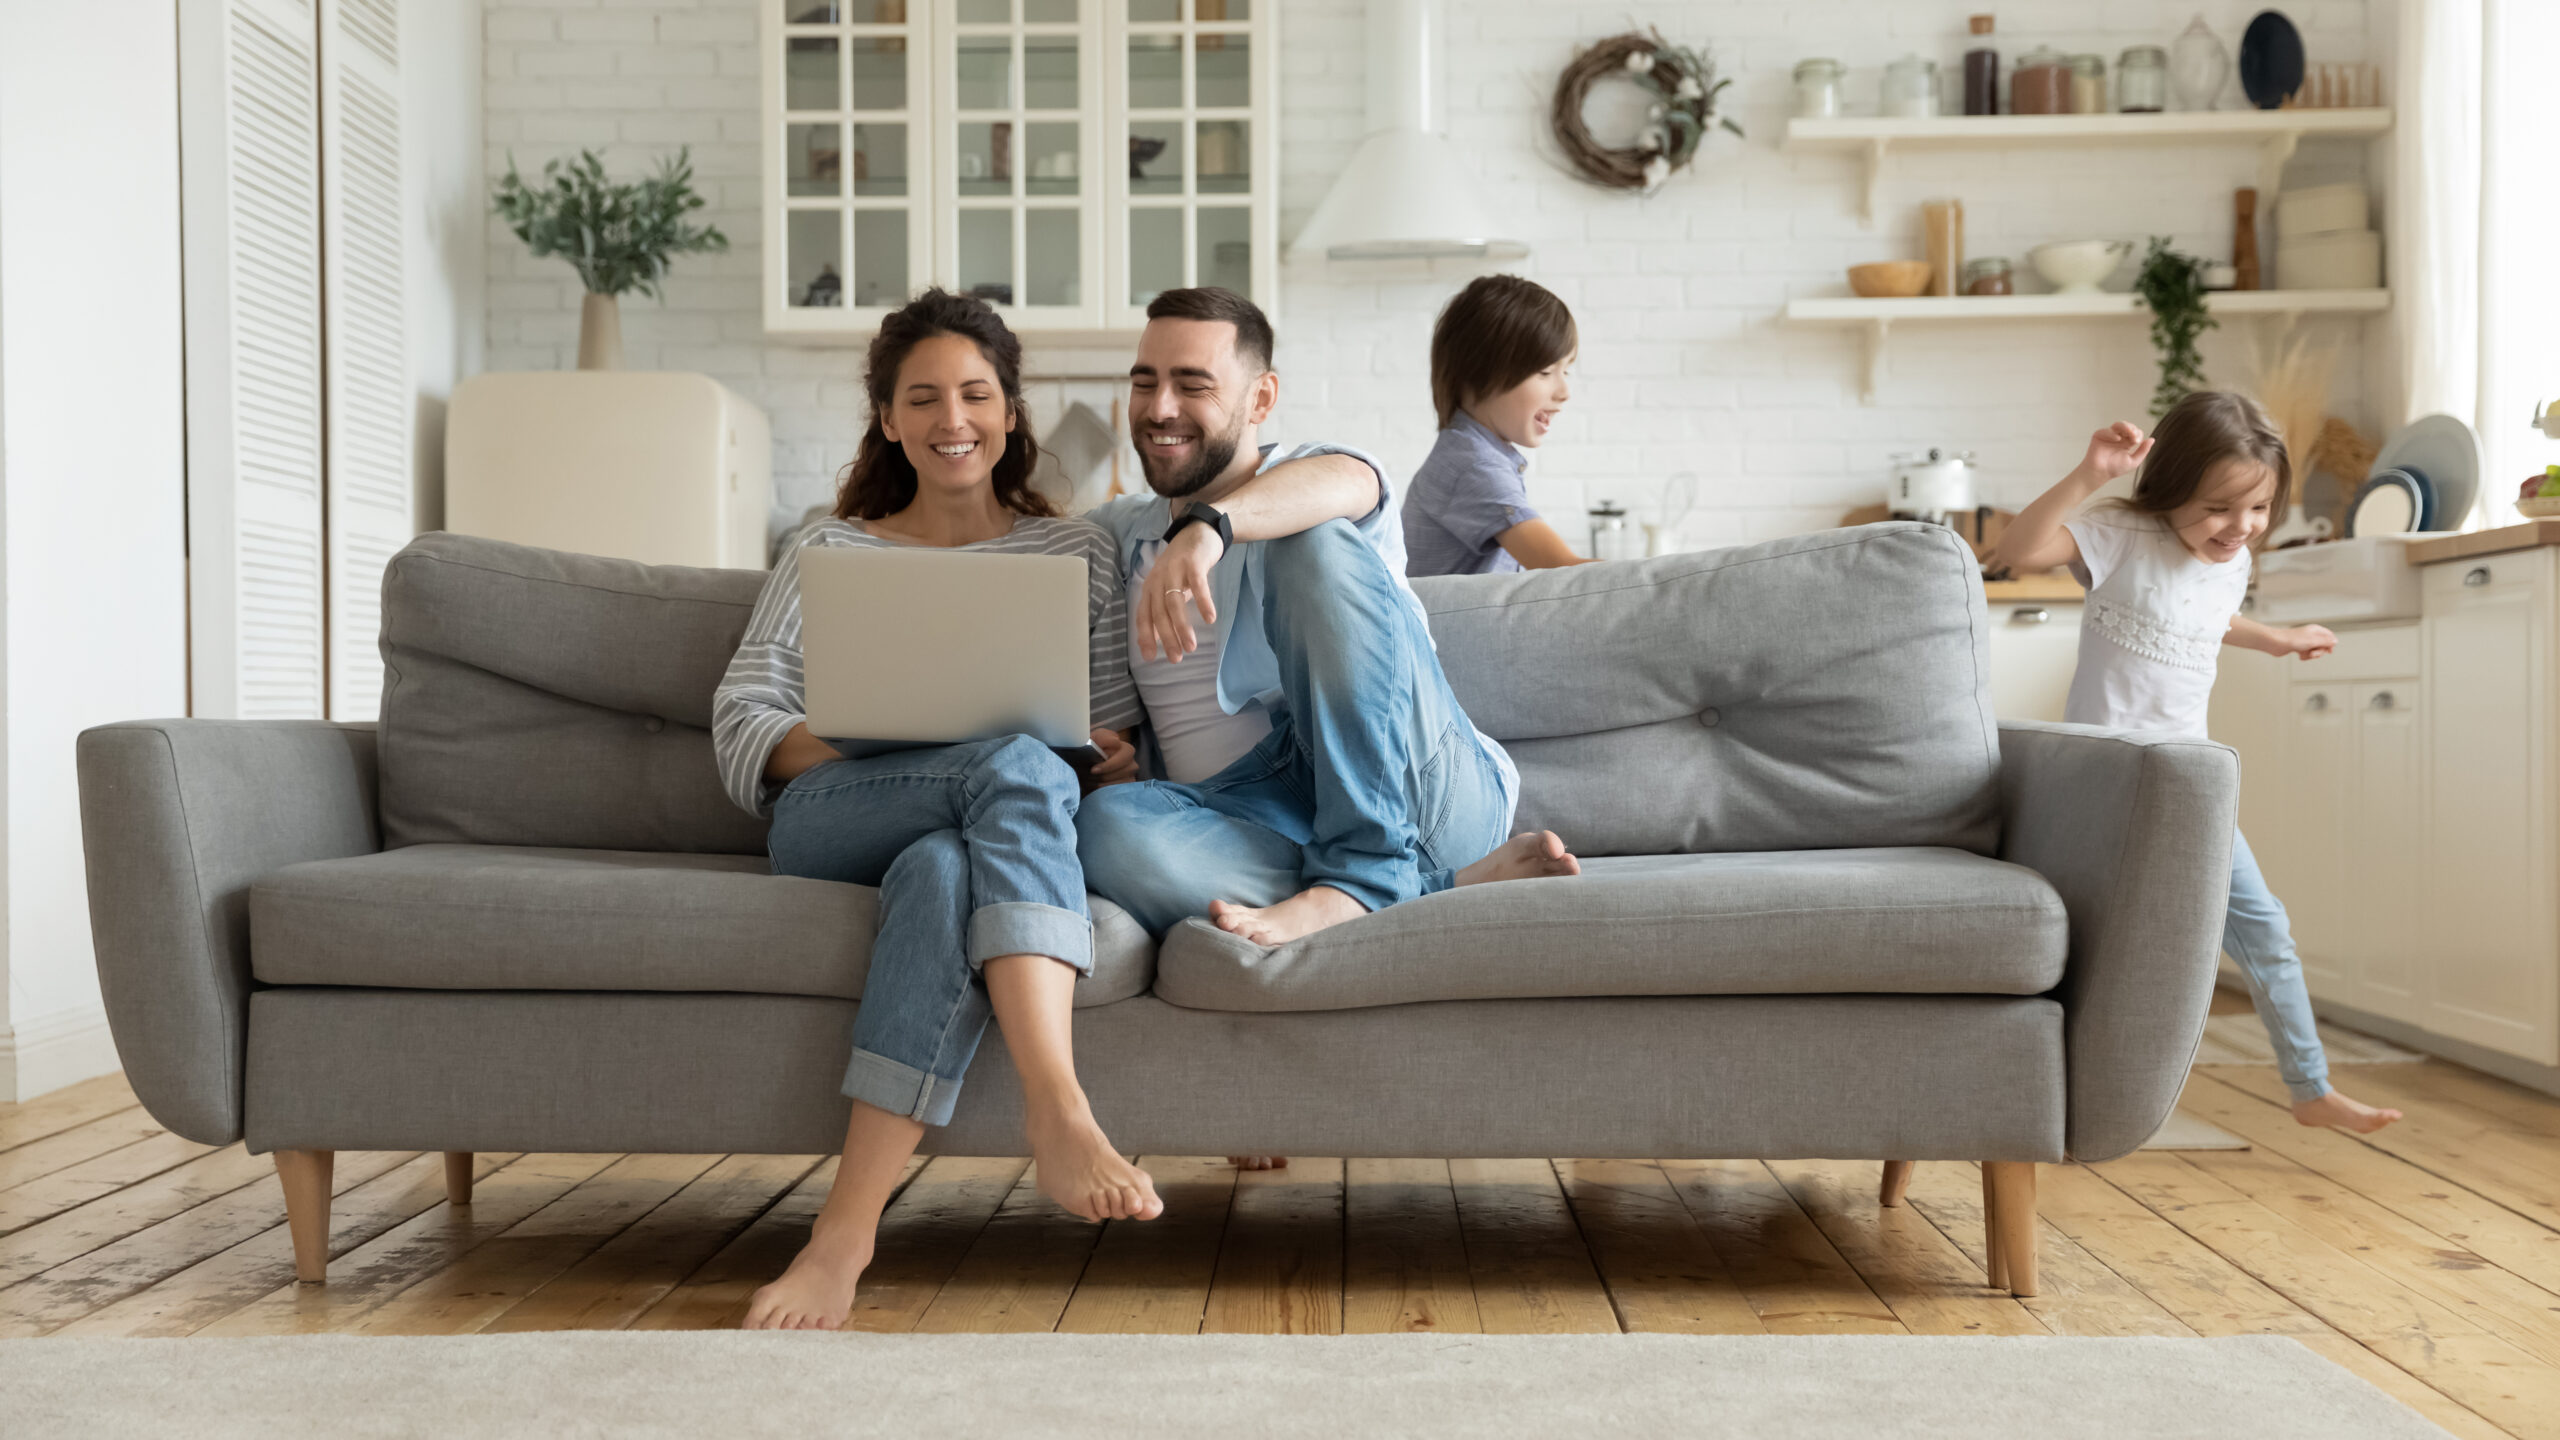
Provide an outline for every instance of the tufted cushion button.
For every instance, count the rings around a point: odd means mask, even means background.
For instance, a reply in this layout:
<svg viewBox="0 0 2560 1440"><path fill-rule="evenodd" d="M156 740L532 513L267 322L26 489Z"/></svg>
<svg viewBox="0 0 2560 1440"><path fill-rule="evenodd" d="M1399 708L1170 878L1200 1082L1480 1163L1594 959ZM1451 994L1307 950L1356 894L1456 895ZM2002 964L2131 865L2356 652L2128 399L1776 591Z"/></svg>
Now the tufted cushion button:
<svg viewBox="0 0 2560 1440"><path fill-rule="evenodd" d="M1719 725L1721 718L1719 710L1714 707L1707 707L1701 711L1698 718L1701 725L1705 727L1712 728Z"/></svg>
<svg viewBox="0 0 2560 1440"><path fill-rule="evenodd" d="M665 722L661 717L651 716L644 721L644 729L649 733L655 734L663 731L665 727Z"/></svg>

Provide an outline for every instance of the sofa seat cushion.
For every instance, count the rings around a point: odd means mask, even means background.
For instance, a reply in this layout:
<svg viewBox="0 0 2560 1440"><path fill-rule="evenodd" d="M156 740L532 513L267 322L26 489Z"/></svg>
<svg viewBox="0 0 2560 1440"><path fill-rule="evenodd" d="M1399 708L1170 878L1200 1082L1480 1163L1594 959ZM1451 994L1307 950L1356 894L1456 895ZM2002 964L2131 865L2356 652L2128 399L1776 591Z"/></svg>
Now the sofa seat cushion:
<svg viewBox="0 0 2560 1440"><path fill-rule="evenodd" d="M878 891L872 887L773 875L760 856L429 844L286 867L256 882L251 893L251 959L254 978L266 984L461 990L688 991L860 998L878 923ZM1111 1003L1146 991L1152 977L1154 944L1126 913L1098 897L1090 900L1095 923L1095 974L1075 990L1078 1007Z"/></svg>
<svg viewBox="0 0 2560 1440"><path fill-rule="evenodd" d="M2062 901L2043 877L2025 868L1950 848L1889 848L1605 858L1584 861L1583 875L1465 887L1427 896L1273 949L1261 947L1191 919L1167 935L1158 958L1156 993L1177 1006L1225 1011L1315 1011L1461 999L1843 993L2035 995L2055 987L2064 972L2068 926Z"/></svg>

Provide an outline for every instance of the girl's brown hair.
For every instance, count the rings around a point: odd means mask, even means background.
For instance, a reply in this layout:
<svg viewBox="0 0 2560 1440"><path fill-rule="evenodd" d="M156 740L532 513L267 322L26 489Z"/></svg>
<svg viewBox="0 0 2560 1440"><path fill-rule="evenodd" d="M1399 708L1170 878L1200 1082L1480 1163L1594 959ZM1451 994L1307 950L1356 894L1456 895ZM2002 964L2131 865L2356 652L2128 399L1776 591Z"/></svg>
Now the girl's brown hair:
<svg viewBox="0 0 2560 1440"><path fill-rule="evenodd" d="M970 339L996 372L1009 418L1014 422L992 475L995 498L1008 509L1025 516L1050 517L1060 513L1053 503L1030 486L1038 451L1021 395L1021 343L986 302L933 287L884 319L867 351L864 385L871 413L855 457L841 473L834 514L841 519L879 520L903 510L915 499L919 477L900 444L886 438L881 417L893 402L900 366L919 343L942 334Z"/></svg>
<svg viewBox="0 0 2560 1440"><path fill-rule="evenodd" d="M1448 428L1463 405L1503 392L1577 352L1578 329L1568 308L1551 291L1523 278L1507 274L1481 277L1469 283L1442 311L1435 325L1430 353L1433 396L1440 428Z"/></svg>
<svg viewBox="0 0 2560 1440"><path fill-rule="evenodd" d="M2258 402L2231 391L2198 391L2184 396L2165 413L2153 433L2153 448L2144 463L2133 494L2122 503L2133 511L2162 516L2193 500L2214 467L2229 459L2264 466L2276 479L2270 513L2280 517L2288 506L2292 477L2286 446L2279 429Z"/></svg>

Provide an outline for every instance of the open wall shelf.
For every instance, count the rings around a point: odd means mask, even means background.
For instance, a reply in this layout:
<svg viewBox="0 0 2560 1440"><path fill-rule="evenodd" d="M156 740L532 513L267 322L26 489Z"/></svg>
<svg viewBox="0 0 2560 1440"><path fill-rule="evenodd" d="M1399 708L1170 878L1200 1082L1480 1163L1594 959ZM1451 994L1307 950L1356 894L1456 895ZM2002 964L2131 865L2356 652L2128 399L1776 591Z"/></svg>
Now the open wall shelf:
<svg viewBox="0 0 2560 1440"><path fill-rule="evenodd" d="M2261 193L2272 197L2279 187L2282 167L2302 138L2369 138L2388 133L2394 119L2390 108L2300 109L2075 115L1791 118L1781 147L1790 151L1856 151L1866 160L1862 218L1872 225L1881 173L1894 149L2049 145L2254 143L2260 146Z"/></svg>
<svg viewBox="0 0 2560 1440"><path fill-rule="evenodd" d="M1792 324L1865 327L1867 342L1862 399L1874 400L1892 327L1897 323L1974 324L2035 320L2127 317L2145 313L2140 297L2124 292L2012 296L1888 298L1832 297L1802 298L1788 302L1783 317ZM2287 326L2305 314L2375 314L2389 309L2392 297L2387 289L2364 290L2271 290L2214 292L2207 297L2208 308L2217 315L2258 317Z"/></svg>

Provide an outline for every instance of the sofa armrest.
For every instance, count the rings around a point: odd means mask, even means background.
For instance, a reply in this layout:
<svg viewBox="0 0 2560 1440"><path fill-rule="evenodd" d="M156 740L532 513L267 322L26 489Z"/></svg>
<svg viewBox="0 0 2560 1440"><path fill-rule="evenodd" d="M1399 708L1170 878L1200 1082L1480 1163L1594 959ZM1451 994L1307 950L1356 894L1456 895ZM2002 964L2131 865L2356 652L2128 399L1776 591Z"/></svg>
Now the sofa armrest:
<svg viewBox="0 0 2560 1440"><path fill-rule="evenodd" d="M2183 1086L2206 1019L2224 925L2239 779L2238 757L2230 748L2202 739L2027 722L2001 722L2002 858L2040 872L2062 896L2070 920L2067 971L2055 995L2064 1005L2068 1073L2067 1150L2074 1159L2097 1162L2135 1150L2165 1120Z"/></svg>
<svg viewBox="0 0 2560 1440"><path fill-rule="evenodd" d="M288 864L380 850L373 727L314 721L229 721L178 719L110 724L79 735L77 757L90 914L100 982L114 1040L134 1092L158 1124L199 1143L223 1144L240 1138L250 968L248 891L252 881Z"/></svg>

